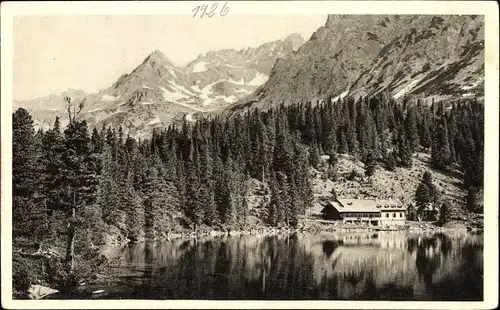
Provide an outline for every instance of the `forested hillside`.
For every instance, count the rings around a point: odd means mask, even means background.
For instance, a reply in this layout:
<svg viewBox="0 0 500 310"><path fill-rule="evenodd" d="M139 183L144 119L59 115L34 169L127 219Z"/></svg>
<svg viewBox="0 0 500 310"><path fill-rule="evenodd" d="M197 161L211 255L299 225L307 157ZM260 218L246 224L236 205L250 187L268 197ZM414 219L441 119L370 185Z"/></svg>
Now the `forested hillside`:
<svg viewBox="0 0 500 310"><path fill-rule="evenodd" d="M21 108L13 114L13 157L14 231L16 236L31 236L37 229L36 238L42 240L59 213L64 218L74 205L77 217L95 217L91 222L104 230L115 229L128 238L135 239L144 232L155 236L169 231L179 225L192 228L202 225L239 229L244 227L248 209L246 203L247 181L252 178L269 184L270 201L266 204L267 214L261 219L271 225L296 226L300 217L312 202L310 168L317 165L321 154L328 154L331 176L335 174L337 153L354 155L366 164L392 171L396 166L409 167L413 153L419 151L430 152L433 166L442 170L461 168L465 188L482 188L483 146L483 105L472 101L458 102L446 108L440 103L425 105L419 102L396 105L393 101L382 102L377 99L357 100L349 99L336 104L324 105L299 104L261 112L255 111L228 119L223 118L201 119L193 125L186 121L179 127L172 126L154 134L151 139L139 141L125 135L122 129L103 128L89 133L85 121L74 120L66 129L60 128L58 119L50 131L34 131L31 116ZM175 222L175 218L182 218L186 222Z"/></svg>

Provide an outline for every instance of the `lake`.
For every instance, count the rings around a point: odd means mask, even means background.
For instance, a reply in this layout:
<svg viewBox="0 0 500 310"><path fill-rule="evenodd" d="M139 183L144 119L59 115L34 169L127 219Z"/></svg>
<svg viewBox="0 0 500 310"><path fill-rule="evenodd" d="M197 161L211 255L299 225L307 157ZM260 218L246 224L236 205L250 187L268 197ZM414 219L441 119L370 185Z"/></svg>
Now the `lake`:
<svg viewBox="0 0 500 310"><path fill-rule="evenodd" d="M251 235L179 239L130 245L123 248L110 248L107 253L119 257L120 265L112 270L117 280L106 290L110 293L104 298L117 299L203 299L228 300L243 299L352 300L483 300L483 236L466 233L452 233L367 232L363 233L329 233L255 236Z"/></svg>

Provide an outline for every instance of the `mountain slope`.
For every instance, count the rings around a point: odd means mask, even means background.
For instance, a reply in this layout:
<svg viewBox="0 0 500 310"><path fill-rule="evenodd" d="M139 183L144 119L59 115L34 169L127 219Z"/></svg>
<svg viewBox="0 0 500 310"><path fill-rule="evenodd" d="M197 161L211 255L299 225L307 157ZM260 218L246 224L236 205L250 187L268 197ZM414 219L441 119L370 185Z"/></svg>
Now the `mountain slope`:
<svg viewBox="0 0 500 310"><path fill-rule="evenodd" d="M414 95L425 98L436 97L441 99L484 95L484 18L479 16L441 16L421 15L417 16L379 15L330 15L325 25L317 30L310 39L295 52L282 59L278 60L271 73L269 80L251 96L240 101L229 108L231 112L246 107L268 108L274 104L324 100L329 97L334 100L347 96L372 96L384 94L396 99L401 98L406 95Z"/></svg>
<svg viewBox="0 0 500 310"><path fill-rule="evenodd" d="M55 116L64 117L65 113L65 97L70 97L77 101L79 101L89 95L82 90L70 89L60 94L53 94L46 97L23 101L13 100L13 111L21 107L27 109L34 118L35 120L35 125L39 127L47 128L54 124Z"/></svg>
<svg viewBox="0 0 500 310"><path fill-rule="evenodd" d="M178 67L158 50L153 51L141 64L128 74L122 74L112 86L93 94L68 94L75 100L85 100L85 107L80 116L88 121L91 127L106 124L114 127L123 126L128 133L137 137L148 136L155 127L164 127L186 116L189 120L193 120L198 114L216 110L226 106L252 93L267 80L272 67L276 60L295 50L304 42L300 35L294 34L285 39L266 43L258 47L238 50L230 49L208 52L184 67ZM47 97L23 102L16 102L14 106L27 108L33 115L38 126L47 126L52 123L56 115L64 116L65 104L63 95Z"/></svg>

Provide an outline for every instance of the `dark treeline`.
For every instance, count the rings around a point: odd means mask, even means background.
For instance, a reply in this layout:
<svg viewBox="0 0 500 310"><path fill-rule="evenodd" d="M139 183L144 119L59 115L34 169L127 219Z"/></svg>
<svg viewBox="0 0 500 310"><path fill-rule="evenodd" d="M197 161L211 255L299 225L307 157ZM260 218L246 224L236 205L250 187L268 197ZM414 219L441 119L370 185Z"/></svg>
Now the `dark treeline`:
<svg viewBox="0 0 500 310"><path fill-rule="evenodd" d="M105 127L89 132L86 122L73 118L65 129L61 128L58 118L51 130L35 132L31 117L25 109L18 109L13 115L13 232L17 241L48 242L53 239L76 238L76 246L97 242L93 236L100 231L137 240L142 236L153 237L182 227L192 229L206 226L241 230L249 225L249 190L247 181L253 178L264 182L261 194L265 197L258 214L261 221L271 226L296 227L313 200L310 169L319 165L322 154L329 155L328 166L334 172L338 153L354 155L372 168L379 165L389 170L412 165L411 156L416 152L430 152L433 166L438 169L462 170L464 186L473 194L483 187L483 127L484 119L483 104L470 100L446 105L442 102L429 104L420 102L399 104L375 99L349 99L333 104L300 104L277 107L267 111L249 111L242 115L201 119L193 123L186 121L153 133L151 139L139 141L125 134L121 128L117 130ZM71 256L74 250L68 247L67 254Z"/></svg>

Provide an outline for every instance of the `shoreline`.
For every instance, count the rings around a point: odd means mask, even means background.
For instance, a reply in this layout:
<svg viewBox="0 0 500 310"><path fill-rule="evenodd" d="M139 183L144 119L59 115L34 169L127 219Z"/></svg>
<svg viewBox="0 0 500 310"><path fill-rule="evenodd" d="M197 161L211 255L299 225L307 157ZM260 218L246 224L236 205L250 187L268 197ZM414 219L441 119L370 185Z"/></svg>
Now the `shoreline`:
<svg viewBox="0 0 500 310"><path fill-rule="evenodd" d="M483 228L470 227L461 222L451 223L455 225L439 226L429 222L408 222L404 225L400 226L389 227L365 226L341 223L327 224L315 222L304 227L292 229L286 228L272 228L266 227L255 229L235 230L201 229L197 232L191 231L166 233L161 236L148 239L143 237L136 240L131 240L117 241L100 245L101 246L112 246L110 245L123 246L137 244L147 242L168 241L174 239L190 239L204 237L214 237L259 236L286 235L300 233L318 234L323 233L361 233L387 231L396 232L421 233L427 232L456 232L483 233Z"/></svg>

